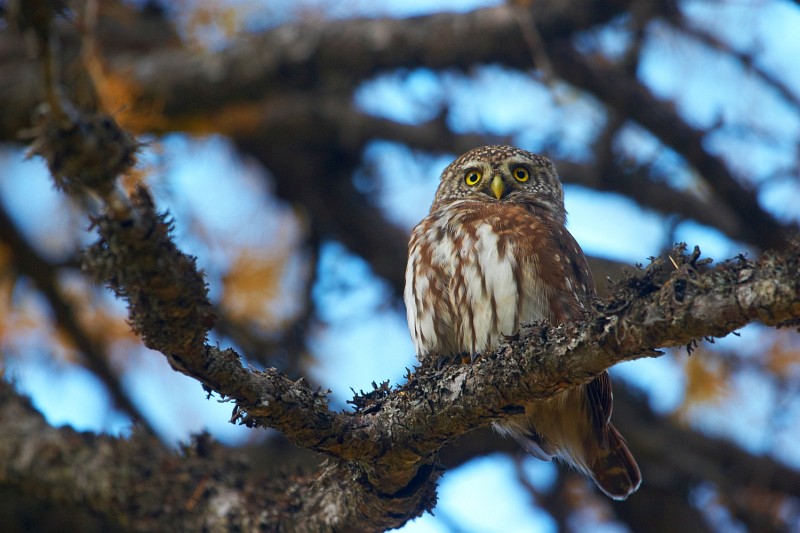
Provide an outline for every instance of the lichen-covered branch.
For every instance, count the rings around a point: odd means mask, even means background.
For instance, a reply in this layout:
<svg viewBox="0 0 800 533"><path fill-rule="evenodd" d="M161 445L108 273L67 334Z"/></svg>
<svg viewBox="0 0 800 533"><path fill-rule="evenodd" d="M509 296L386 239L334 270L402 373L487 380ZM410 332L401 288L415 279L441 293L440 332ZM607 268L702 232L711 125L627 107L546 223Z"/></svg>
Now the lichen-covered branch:
<svg viewBox="0 0 800 533"><path fill-rule="evenodd" d="M420 369L398 392L388 394L363 419L380 428L391 430L393 444L416 452L422 457L438 449L442 443L513 411L529 399L551 396L567 387L588 381L605 369L621 361L657 355L656 347L691 345L705 337L725 335L755 320L771 326L800 325L800 281L796 275L800 266L800 255L796 248L783 255L765 255L757 264L740 258L709 269L699 265L694 254L686 256L675 254L673 258L681 266L670 275L667 269L673 268L659 260L638 276L632 276L612 290L612 295L598 304L595 315L587 322L556 328L541 324L524 328L519 338L493 354L486 355L473 365L451 367L440 373L427 368Z"/></svg>
<svg viewBox="0 0 800 533"><path fill-rule="evenodd" d="M0 485L15 487L38 499L88 511L102 518L108 529L131 531L227 531L280 530L273 517L285 509L281 502L288 484L302 482L302 478L288 474L271 479L255 480L248 477L246 466L235 453L215 443L206 435L199 435L178 454L152 436L136 430L129 439L75 432L70 428L55 428L49 425L27 400L16 393L11 384L0 379L0 426L3 430L0 440Z"/></svg>
<svg viewBox="0 0 800 533"><path fill-rule="evenodd" d="M336 431L314 421L327 412L323 400L302 382L292 382L275 372L262 373L239 370L243 385L258 402L254 405L245 398L237 402L247 423L276 425L299 445L308 445L308 434L317 434L313 447L341 459L331 460L315 480L285 479L287 490L275 503L280 508L293 507L293 522L271 522L267 520L287 520L287 514L264 517L245 505L225 519L275 528L323 530L333 527L379 530L396 526L435 504L435 452L450 440L507 413L527 398L548 396L570 384L584 381L614 362L652 353L652 347L685 344L705 335L721 335L757 318L770 325L796 324L800 316L797 250L781 255L768 255L755 263L740 259L706 269L691 256L673 256L681 266L669 275L660 263L616 286L610 298L598 303L595 316L588 322L568 328L531 327L496 354L488 354L473 365L450 367L440 373L423 367L400 388L378 392L360 400L358 413L329 415L349 422ZM136 464L159 464L160 444L95 437L91 446L107 447L109 455L99 454L92 465L105 475L122 468L128 475L112 475L114 496L128 502L146 475L133 468ZM71 503L91 502L106 513L116 512L117 507L109 507L93 481L67 491L73 480L66 474L59 481L32 471L37 462L24 462L13 450L0 444L0 460L6 467L1 478L8 482L33 476L52 491L65 491ZM197 508L190 520L180 506L167 513L169 519L194 521L224 519L212 514L222 498L237 502L247 501L247 491L230 488L193 492L188 486L183 494ZM21 431L31 430L45 439L72 441L62 435L70 430L40 429L47 424L29 410L0 416L4 429L13 421L29 420ZM218 377L239 362L233 353L209 350L204 354L211 377L203 379L222 388L229 385ZM60 448L55 461L73 461L87 443L79 439L74 448ZM154 509L123 510L126 520L149 520ZM189 464L175 458L179 462L162 476L167 484ZM193 466L194 483L205 479L205 466ZM3 400L2 405L12 409L13 402ZM131 450L130 458L121 454L124 448ZM268 508L262 499L257 509ZM395 492L380 490L394 486Z"/></svg>

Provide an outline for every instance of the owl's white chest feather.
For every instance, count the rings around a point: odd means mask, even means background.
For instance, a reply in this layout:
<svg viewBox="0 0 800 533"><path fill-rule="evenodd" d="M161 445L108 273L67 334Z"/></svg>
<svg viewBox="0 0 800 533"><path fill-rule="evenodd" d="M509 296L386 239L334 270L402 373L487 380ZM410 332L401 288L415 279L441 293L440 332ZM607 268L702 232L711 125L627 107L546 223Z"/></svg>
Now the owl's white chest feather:
<svg viewBox="0 0 800 533"><path fill-rule="evenodd" d="M519 256L523 252L508 234L501 236L491 219L470 226L433 219L432 224L422 224L414 230L406 276L405 298L409 325L418 356L433 352L443 355L480 352L498 347L503 335L513 335L522 323L545 318L543 291L536 283L534 256ZM525 238L520 234L515 238Z"/></svg>

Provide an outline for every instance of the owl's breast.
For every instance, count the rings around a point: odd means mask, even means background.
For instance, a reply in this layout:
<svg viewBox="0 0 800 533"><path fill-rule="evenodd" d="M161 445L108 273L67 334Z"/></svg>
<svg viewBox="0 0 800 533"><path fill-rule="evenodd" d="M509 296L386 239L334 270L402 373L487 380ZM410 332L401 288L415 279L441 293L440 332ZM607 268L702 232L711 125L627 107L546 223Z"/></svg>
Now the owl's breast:
<svg viewBox="0 0 800 533"><path fill-rule="evenodd" d="M504 335L513 335L521 324L545 318L547 301L544 287L538 282L537 267L526 226L519 221L483 211L477 213L462 209L454 216L429 216L414 229L410 245L404 296L410 329L419 357L434 352L443 355L474 353L496 348Z"/></svg>

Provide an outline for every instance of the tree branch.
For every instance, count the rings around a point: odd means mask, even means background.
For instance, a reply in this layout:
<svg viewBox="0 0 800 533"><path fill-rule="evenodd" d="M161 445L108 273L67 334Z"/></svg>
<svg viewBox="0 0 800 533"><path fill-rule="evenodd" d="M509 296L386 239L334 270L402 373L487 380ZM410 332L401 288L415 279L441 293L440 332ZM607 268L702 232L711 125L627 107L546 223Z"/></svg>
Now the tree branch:
<svg viewBox="0 0 800 533"><path fill-rule="evenodd" d="M27 400L16 394L11 384L0 379L0 426L3 430L0 440L0 485L14 487L43 500L88 510L104 518L112 529L140 531L168 530L173 531L191 531L274 530L278 527L269 515L284 509L282 500L287 483L294 478L285 474L255 482L247 478L244 465L231 450L224 449L203 434L177 454L153 437L137 431L128 439L77 432L69 428L52 428Z"/></svg>
<svg viewBox="0 0 800 533"><path fill-rule="evenodd" d="M678 17L672 21L672 27L720 54L729 55L734 58L746 69L751 72L776 92L793 108L800 109L800 95L795 94L794 90L778 77L760 66L753 55L736 50L735 48L684 17Z"/></svg>
<svg viewBox="0 0 800 533"><path fill-rule="evenodd" d="M795 249L782 255L766 255L756 264L741 258L706 270L694 255L672 257L680 267L667 277L662 261L656 261L640 276L633 276L612 289L612 297L599 303L595 315L587 322L554 329L540 324L524 328L520 338L472 365L449 368L440 373L423 367L396 391L379 391L356 401L361 409L353 414L329 412L323 395L310 389L304 381L293 382L275 371L246 371L234 351L173 342L172 338L203 339L205 328L201 320L187 320L174 330L163 318L186 308L182 278L172 278L163 299L148 297L149 306L132 304L130 319L150 347L164 352L178 369L199 379L208 387L236 401L235 417L247 425L276 427L296 444L340 458L328 466L318 482L326 491L307 493L311 512L332 505L341 510L371 508L377 521L386 503L369 497L375 492L400 497L390 500L401 508L413 501L415 506L431 504L437 472L430 467L442 446L467 432L517 411L528 400L547 397L589 380L616 362L654 355L653 347L691 345L700 337L724 335L754 320L776 327L800 320L799 281L795 274L800 266L800 256ZM147 283L154 274L143 269L136 258L151 257L145 264L169 265L175 247L156 241L135 246L123 243L143 242L144 234L167 238L169 233L146 224L138 229L136 221L155 221L150 201L140 192L134 203L138 215L131 220L97 222L104 239L114 238L118 244L96 244L87 255L87 265L96 277L107 279L118 294L127 295L133 291L119 280ZM359 482L337 492L333 502L329 484L341 483L342 479L355 479ZM425 509L411 506L399 515L397 526ZM352 525L357 518L348 512L335 518L338 526ZM162 295L163 291L135 289L145 294ZM196 293L197 281L190 282L188 293Z"/></svg>
<svg viewBox="0 0 800 533"><path fill-rule="evenodd" d="M360 19L288 24L266 32L241 36L217 54L199 54L194 50L169 47L137 56L129 52L139 50L136 32L110 33L103 23L113 26L114 20L98 20L100 38L99 51L110 51L106 58L109 76L120 77L130 85L131 111L143 116L161 115L151 125L151 132L208 123L197 115L225 108L228 115L242 110L243 104L267 101L288 92L335 88L339 94L350 94L359 83L382 72L398 68L467 69L479 63L497 63L523 69L533 66L530 51L522 38L514 10L504 5L460 14L444 13L401 19ZM16 84L0 85L0 103L15 102L0 119L0 139L11 139L16 132L27 125L30 112L43 97L36 63L22 60L24 48L16 35L8 30L1 33L0 79L14 79ZM606 3L581 0L548 0L538 2L536 17L539 33L543 39L563 38L624 13L633 0ZM74 57L80 39L72 25L58 28L64 39L67 57ZM137 22L151 31L146 18ZM135 39L126 50L123 39Z"/></svg>
<svg viewBox="0 0 800 533"><path fill-rule="evenodd" d="M594 164L579 164L562 160L555 163L563 183L577 184L594 190L618 193L630 198L644 208L652 209L666 216L676 215L717 229L732 239L742 239L749 243L759 247L763 245L763 240L748 240L741 220L725 204L721 205L712 198L702 198L687 191L680 191L667 185L665 181L656 181L657 170L646 166L627 166L613 160L601 168Z"/></svg>

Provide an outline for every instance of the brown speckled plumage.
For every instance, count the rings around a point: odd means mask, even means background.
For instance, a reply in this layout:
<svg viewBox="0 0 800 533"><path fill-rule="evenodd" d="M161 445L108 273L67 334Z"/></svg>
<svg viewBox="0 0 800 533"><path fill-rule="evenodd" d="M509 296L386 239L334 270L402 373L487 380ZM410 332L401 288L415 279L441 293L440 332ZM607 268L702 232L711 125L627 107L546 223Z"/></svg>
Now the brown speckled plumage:
<svg viewBox="0 0 800 533"><path fill-rule="evenodd" d="M502 337L516 333L520 325L546 319L555 324L580 318L595 287L583 252L567 229L562 187L553 165L547 158L508 146L484 146L463 154L445 169L429 214L415 227L411 235L404 296L409 326L419 358L463 355L467 357L498 347ZM618 431L610 423L613 400L609 378L605 372L589 384L569 390L551 399L527 403L524 414L515 416L494 425L500 433L513 437L530 453L547 461L556 456L591 476L604 492L616 500L625 498L638 487L641 477L637 466Z"/></svg>

